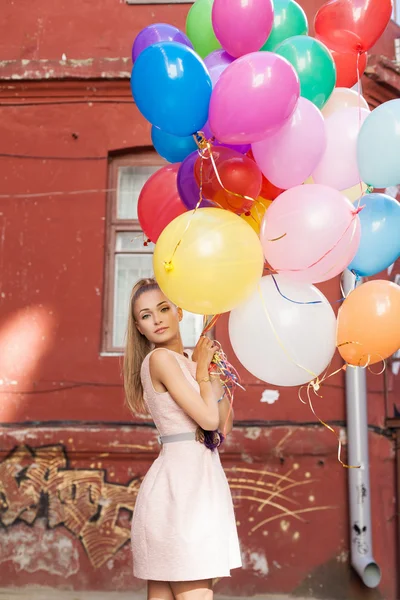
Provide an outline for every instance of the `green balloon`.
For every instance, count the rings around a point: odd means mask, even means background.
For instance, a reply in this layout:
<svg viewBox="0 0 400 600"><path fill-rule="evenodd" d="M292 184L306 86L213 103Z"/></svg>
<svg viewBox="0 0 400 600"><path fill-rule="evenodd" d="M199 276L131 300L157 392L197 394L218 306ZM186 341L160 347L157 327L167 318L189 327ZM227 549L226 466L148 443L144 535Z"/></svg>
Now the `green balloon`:
<svg viewBox="0 0 400 600"><path fill-rule="evenodd" d="M273 0L274 12L274 22L272 30L266 42L261 49L263 51L274 51L277 45L290 37L300 35L307 35L308 31L308 22L305 12L299 4L293 0Z"/></svg>
<svg viewBox="0 0 400 600"><path fill-rule="evenodd" d="M195 50L201 58L204 58L213 51L222 48L215 35L212 24L212 12L213 0L196 0L189 11L186 23L186 33L193 45Z"/></svg>
<svg viewBox="0 0 400 600"><path fill-rule="evenodd" d="M275 53L287 59L293 66L299 77L300 83L300 95L309 100L321 109L325 105L333 91L336 83L336 68L332 55L326 46L316 39L306 36L295 36L286 40L275 48Z"/></svg>

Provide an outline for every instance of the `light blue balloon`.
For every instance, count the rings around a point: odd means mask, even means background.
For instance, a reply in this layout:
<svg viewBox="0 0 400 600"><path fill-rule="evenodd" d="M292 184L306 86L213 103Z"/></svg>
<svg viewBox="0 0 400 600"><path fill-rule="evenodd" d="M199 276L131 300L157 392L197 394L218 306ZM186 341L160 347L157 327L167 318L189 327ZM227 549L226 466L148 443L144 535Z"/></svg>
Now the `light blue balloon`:
<svg viewBox="0 0 400 600"><path fill-rule="evenodd" d="M148 47L140 53L133 67L131 78L131 88L134 100L138 108L145 118L153 125L168 133L178 136L189 136L202 128L208 119L208 112L212 89L211 78L204 63L192 49L182 44L175 42L159 42Z"/></svg>
<svg viewBox="0 0 400 600"><path fill-rule="evenodd" d="M400 205L398 201L386 194L372 193L361 197L360 206L366 205L359 215L361 226L361 240L356 256L347 268L362 276L372 276L386 269L397 260L400 255Z"/></svg>
<svg viewBox="0 0 400 600"><path fill-rule="evenodd" d="M197 146L193 136L180 137L169 134L154 126L152 126L151 136L152 138L152 142L157 152L166 160L172 163L182 162L187 156L196 150Z"/></svg>
<svg viewBox="0 0 400 600"><path fill-rule="evenodd" d="M383 188L400 184L400 99L395 99L384 103L372 111L363 124L358 139L357 153L358 157L358 164L361 180L370 185L377 188Z"/></svg>

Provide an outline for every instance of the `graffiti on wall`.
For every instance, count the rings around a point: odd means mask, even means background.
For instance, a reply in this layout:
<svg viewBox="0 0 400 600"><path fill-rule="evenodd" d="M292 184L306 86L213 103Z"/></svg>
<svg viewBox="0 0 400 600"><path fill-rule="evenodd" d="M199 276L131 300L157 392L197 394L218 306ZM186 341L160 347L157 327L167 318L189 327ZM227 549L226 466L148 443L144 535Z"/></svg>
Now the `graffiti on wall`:
<svg viewBox="0 0 400 600"><path fill-rule="evenodd" d="M64 526L76 537L80 539L91 563L94 568L99 568L116 553L130 538L130 524L121 522L120 515L121 511L127 511L132 514L142 478L135 478L127 485L114 484L106 481L106 474L104 470L69 469L65 448L61 444L33 449L27 446L18 446L0 465L0 523L7 528L20 521L32 525L38 516L45 517L49 528Z"/></svg>

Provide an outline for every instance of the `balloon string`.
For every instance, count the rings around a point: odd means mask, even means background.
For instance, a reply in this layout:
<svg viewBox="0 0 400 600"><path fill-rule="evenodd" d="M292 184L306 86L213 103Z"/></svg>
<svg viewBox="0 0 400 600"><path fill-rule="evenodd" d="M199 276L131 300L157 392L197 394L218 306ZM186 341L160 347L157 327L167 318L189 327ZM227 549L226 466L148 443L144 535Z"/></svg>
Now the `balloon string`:
<svg viewBox="0 0 400 600"><path fill-rule="evenodd" d="M318 264L332 252L340 243L352 225L354 225L353 231L350 239L347 245L348 247L353 240L356 231L357 225L356 217L361 211L364 207L364 206L358 207L352 212L352 218L349 224L343 233L334 245L317 260L313 263L307 267L303 268L293 269L280 269L276 266L275 271L279 273L290 272L302 272L306 271L310 269ZM343 256L341 255L339 260L326 271L323 275L327 274L335 268ZM277 241L285 236L281 236L272 240L267 241Z"/></svg>
<svg viewBox="0 0 400 600"><path fill-rule="evenodd" d="M280 295L285 299L295 304L302 305L309 305L322 304L323 302L322 300L314 301L301 302L299 301L293 300L282 293L274 275L275 274L271 274L271 276L274 282L276 288ZM345 298L343 294L341 298L329 304L333 304L344 301Z"/></svg>
<svg viewBox="0 0 400 600"><path fill-rule="evenodd" d="M199 131L195 137L196 142L200 150L201 157L206 160L210 159L215 175L219 184L224 191L228 194L246 201L251 203L251 205L257 200L249 196L240 194L232 191L226 188L223 183L220 176L213 153L212 146L209 140L206 139L203 132ZM225 198L226 201L230 209L237 210L237 207L229 203L229 198Z"/></svg>
<svg viewBox="0 0 400 600"><path fill-rule="evenodd" d="M360 61L361 53L359 50L357 53L356 70L357 68L357 81L358 103L358 110L359 130L360 134L362 122L361 121L361 81L359 65ZM357 206L360 206L361 197L363 196L363 188L361 178L359 174L360 197L359 195Z"/></svg>
<svg viewBox="0 0 400 600"><path fill-rule="evenodd" d="M186 225L181 237L177 243L175 247L169 260L163 262L164 267L167 272L173 271L173 259L179 247L182 242L184 237L190 226L196 213L200 206L203 200L203 157L201 155L200 172L199 194L199 198L190 218Z"/></svg>

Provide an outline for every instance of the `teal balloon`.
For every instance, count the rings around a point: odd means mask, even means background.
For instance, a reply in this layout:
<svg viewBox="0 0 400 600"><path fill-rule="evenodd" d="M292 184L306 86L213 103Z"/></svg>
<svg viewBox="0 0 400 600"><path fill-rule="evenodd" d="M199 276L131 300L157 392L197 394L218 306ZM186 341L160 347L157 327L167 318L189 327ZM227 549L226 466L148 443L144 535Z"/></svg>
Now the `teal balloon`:
<svg viewBox="0 0 400 600"><path fill-rule="evenodd" d="M172 135L153 126L151 133L152 142L159 155L170 163L176 163L181 162L198 148L193 136L180 137Z"/></svg>
<svg viewBox="0 0 400 600"><path fill-rule="evenodd" d="M131 89L134 100L139 110L151 124L170 134L178 136L189 136L202 128L207 120L212 88L211 78L202 60L191 48L180 43L167 41L151 45L141 52L135 62L131 77Z"/></svg>
<svg viewBox="0 0 400 600"><path fill-rule="evenodd" d="M366 205L359 215L361 226L361 238L359 247L356 255L348 268L361 276L372 276L386 269L400 257L400 205L398 201L388 195L379 193L372 193L361 197L360 206Z"/></svg>
<svg viewBox="0 0 400 600"><path fill-rule="evenodd" d="M384 103L374 109L364 122L358 137L357 148L358 167L362 181L376 188L384 188L400 184L400 99L395 99Z"/></svg>
<svg viewBox="0 0 400 600"><path fill-rule="evenodd" d="M336 69L333 57L327 47L319 41L313 38L304 35L300 35L289 38L275 48L275 53L287 59L292 65L299 76L300 84L300 95L314 103L320 110L325 105L334 90L336 82Z"/></svg>
<svg viewBox="0 0 400 600"><path fill-rule="evenodd" d="M274 22L272 30L266 42L261 49L261 51L274 51L279 44L290 37L308 34L308 23L306 14L300 5L293 0L273 0L274 12Z"/></svg>

